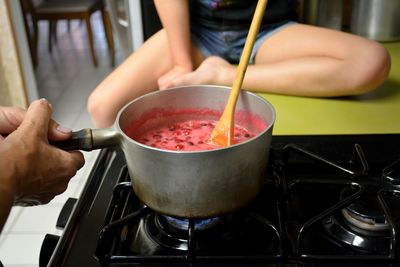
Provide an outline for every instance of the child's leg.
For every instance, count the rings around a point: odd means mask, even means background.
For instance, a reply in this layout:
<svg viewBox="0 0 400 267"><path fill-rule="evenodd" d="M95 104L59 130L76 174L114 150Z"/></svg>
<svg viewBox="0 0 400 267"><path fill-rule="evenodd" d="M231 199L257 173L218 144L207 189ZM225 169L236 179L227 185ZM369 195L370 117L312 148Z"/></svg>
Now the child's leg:
<svg viewBox="0 0 400 267"><path fill-rule="evenodd" d="M376 88L386 79L390 69L390 58L385 48L380 44L355 35L323 28L306 25L298 24L286 28L266 40L260 48L256 56L256 64L248 68L245 81L245 88L268 92L297 95L324 97L362 94Z"/></svg>
<svg viewBox="0 0 400 267"><path fill-rule="evenodd" d="M269 37L260 47L256 55L255 64L249 66L244 79L243 88L249 90L282 94L321 97L341 96L361 94L377 88L386 78L390 69L390 58L385 48L380 44L355 35L323 28L300 24L296 24L287 27ZM215 84L231 86L236 74L236 67L219 57L208 57L197 70L175 80L173 86L189 84Z"/></svg>
<svg viewBox="0 0 400 267"><path fill-rule="evenodd" d="M149 39L135 52L131 55L107 77L101 82L90 96L88 100L88 109L91 116L92 120L96 127L108 127L112 125L119 110L130 101L138 97L147 93L158 89L157 83L157 79L171 68L172 64L166 35L163 29ZM199 60L200 56L194 47L192 53L195 60Z"/></svg>

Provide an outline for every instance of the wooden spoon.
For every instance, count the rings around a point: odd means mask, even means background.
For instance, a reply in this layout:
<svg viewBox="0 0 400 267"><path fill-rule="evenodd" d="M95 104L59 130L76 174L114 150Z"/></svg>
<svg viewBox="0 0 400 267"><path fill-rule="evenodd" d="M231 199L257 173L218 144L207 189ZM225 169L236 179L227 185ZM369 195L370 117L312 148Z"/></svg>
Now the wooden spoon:
<svg viewBox="0 0 400 267"><path fill-rule="evenodd" d="M234 136L234 115L236 104L243 81L244 77L254 45L261 23L268 0L259 0L255 11L249 31L241 57L237 70L236 76L224 111L220 119L217 123L211 134L209 142L221 146L229 146L233 144Z"/></svg>

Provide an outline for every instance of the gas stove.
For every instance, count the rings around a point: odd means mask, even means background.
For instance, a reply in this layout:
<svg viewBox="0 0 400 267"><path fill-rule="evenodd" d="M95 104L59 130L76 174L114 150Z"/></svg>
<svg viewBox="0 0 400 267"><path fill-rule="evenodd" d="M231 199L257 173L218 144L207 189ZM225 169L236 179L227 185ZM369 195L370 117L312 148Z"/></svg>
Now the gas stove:
<svg viewBox="0 0 400 267"><path fill-rule="evenodd" d="M66 226L61 238L48 235L43 243L40 262L42 266L91 266L339 266L399 266L400 252L398 241L400 218L400 135L375 135L273 136L267 173L263 187L256 199L246 207L221 217L202 219L190 219L174 218L156 213L141 203L134 193L123 153L118 149L102 149L79 200L70 199L60 215L60 222Z"/></svg>

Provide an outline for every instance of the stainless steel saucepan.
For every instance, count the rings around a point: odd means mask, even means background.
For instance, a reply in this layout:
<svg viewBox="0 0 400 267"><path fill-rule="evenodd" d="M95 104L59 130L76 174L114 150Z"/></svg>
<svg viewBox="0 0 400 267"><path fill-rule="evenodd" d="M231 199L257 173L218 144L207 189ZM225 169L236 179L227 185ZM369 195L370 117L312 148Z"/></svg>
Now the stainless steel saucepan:
<svg viewBox="0 0 400 267"><path fill-rule="evenodd" d="M125 156L134 191L140 200L152 209L166 215L185 218L206 218L225 214L244 206L254 198L261 189L267 165L273 126L275 121L275 112L273 107L270 103L258 96L246 91L242 91L237 103L236 113L241 115L236 116L240 124L251 129L253 121L251 117L242 114L251 114L258 117L266 123L266 127L256 136L242 143L228 147L205 151L173 151L154 148L135 141L125 133L136 122L143 119L149 111L156 109L191 109L196 110L207 109L223 111L230 91L228 87L202 85L204 86L186 86L151 93L134 100L121 109L112 128L104 129L86 129L73 133L73 138L57 145L66 149L73 149L90 150L114 146L121 146Z"/></svg>

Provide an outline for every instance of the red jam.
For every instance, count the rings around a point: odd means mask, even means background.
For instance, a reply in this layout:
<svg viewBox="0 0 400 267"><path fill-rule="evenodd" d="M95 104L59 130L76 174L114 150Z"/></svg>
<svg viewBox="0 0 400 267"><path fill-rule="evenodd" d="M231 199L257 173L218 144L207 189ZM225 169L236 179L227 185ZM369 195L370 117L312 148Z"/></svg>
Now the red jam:
<svg viewBox="0 0 400 267"><path fill-rule="evenodd" d="M134 137L135 140L146 145L162 149L173 150L191 151L215 149L219 146L211 144L208 141L215 126L216 121L202 120L187 120L189 121L178 122L147 131L139 135ZM240 143L254 137L254 133L249 132L247 129L238 125L235 125L234 136L234 143Z"/></svg>
<svg viewBox="0 0 400 267"><path fill-rule="evenodd" d="M154 109L143 114L141 118L130 125L124 131L129 137L145 145L161 149L180 151L192 151L209 150L219 148L219 146L209 142L210 137L217 121L220 117L220 113L214 110L202 109L193 110L185 109L180 110L162 109ZM243 113L238 112L235 120L234 139L235 144L243 142L252 138L266 128L266 123L259 117L243 112ZM241 125L251 125L251 130Z"/></svg>

